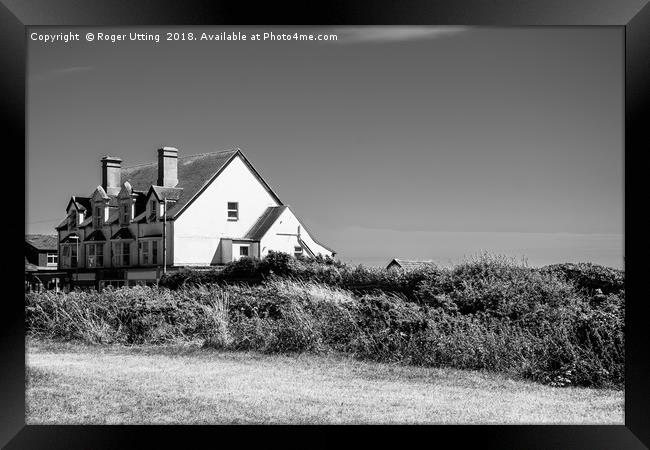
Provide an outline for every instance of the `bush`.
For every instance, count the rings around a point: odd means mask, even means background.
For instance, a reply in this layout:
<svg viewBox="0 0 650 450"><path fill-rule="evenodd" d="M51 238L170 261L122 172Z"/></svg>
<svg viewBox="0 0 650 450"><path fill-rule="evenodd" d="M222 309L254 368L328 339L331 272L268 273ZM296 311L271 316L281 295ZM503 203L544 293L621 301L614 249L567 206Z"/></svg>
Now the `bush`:
<svg viewBox="0 0 650 450"><path fill-rule="evenodd" d="M546 266L541 271L557 274L555 275L575 284L579 289L584 290L590 295L593 295L596 289L600 289L603 294L618 294L624 291L624 272L621 270L590 263L565 263Z"/></svg>
<svg viewBox="0 0 650 450"><path fill-rule="evenodd" d="M198 341L209 347L277 352L346 352L359 358L431 366L498 371L558 386L622 386L624 378L624 290L590 295L583 282L571 281L556 269L534 269L505 258L483 256L448 269L390 273L377 269L351 267L334 262L290 258L277 253L262 261L243 259L220 271L186 271L168 276L165 281L176 288L153 287L111 288L100 292L72 292L68 294L48 292L26 294L26 325L29 335L102 344L119 343L131 344ZM234 279L261 279L251 284L232 284ZM324 280L320 282L306 281L300 277ZM597 270L598 278L607 271Z"/></svg>

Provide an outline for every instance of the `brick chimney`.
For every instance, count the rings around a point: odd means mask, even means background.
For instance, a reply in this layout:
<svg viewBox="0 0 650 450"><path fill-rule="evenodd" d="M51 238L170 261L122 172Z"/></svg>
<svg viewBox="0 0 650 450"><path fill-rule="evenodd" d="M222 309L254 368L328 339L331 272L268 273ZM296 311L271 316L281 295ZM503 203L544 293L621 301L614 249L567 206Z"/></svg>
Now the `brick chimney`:
<svg viewBox="0 0 650 450"><path fill-rule="evenodd" d="M101 157L102 169L102 186L108 195L118 195L120 190L121 174L121 167L122 159L118 157L107 156Z"/></svg>
<svg viewBox="0 0 650 450"><path fill-rule="evenodd" d="M167 187L175 187L178 183L177 167L178 149L166 146L158 149L158 176L157 185Z"/></svg>

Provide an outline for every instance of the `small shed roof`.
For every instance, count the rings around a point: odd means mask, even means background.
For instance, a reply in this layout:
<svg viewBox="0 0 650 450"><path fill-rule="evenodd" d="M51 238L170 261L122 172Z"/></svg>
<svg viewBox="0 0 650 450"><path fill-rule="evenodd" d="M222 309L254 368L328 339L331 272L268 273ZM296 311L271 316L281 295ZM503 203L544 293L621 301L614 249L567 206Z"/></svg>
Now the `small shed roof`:
<svg viewBox="0 0 650 450"><path fill-rule="evenodd" d="M398 267L407 270L413 270L427 268L432 267L436 267L436 263L431 260L420 261L422 260L410 260L394 258L387 266L387 269L391 267Z"/></svg>
<svg viewBox="0 0 650 450"><path fill-rule="evenodd" d="M288 206L282 206L268 207L251 228L244 237L245 239L256 240L260 240L267 232Z"/></svg>

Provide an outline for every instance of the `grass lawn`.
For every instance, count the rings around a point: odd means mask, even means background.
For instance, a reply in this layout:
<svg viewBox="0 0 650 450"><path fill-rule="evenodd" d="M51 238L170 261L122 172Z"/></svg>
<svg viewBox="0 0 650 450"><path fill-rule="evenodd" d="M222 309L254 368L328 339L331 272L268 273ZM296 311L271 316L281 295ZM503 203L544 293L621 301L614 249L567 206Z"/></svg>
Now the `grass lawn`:
<svg viewBox="0 0 650 450"><path fill-rule="evenodd" d="M191 347L153 347L91 346L28 341L27 352L26 424L215 424L238 423L348 423L569 424L624 424L624 391L577 388L554 388L530 382L512 380L500 375L450 369L425 368L359 361L342 356L288 355L266 355L242 352L222 352Z"/></svg>

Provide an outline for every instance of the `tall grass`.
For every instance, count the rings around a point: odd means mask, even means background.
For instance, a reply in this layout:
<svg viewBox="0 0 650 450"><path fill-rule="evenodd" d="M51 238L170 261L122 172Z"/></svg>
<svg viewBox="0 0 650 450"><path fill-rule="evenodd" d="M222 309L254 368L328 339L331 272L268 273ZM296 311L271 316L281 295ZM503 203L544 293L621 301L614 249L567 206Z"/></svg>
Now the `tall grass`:
<svg viewBox="0 0 650 450"><path fill-rule="evenodd" d="M236 350L255 350L263 352L345 352L363 359L429 366L442 366L503 372L555 385L622 386L624 375L624 290L590 291L556 270L533 269L511 260L482 256L450 268L401 275L402 287L391 290L353 291L331 283L306 281L288 271L281 275L274 273L259 284L194 284L172 290L158 287L138 287L106 290L102 292L32 293L26 295L27 329L31 334L54 339L77 340L92 343L154 343L200 341L206 346ZM332 265L321 264L326 270L342 268ZM410 291L405 295L402 286L409 286Z"/></svg>

